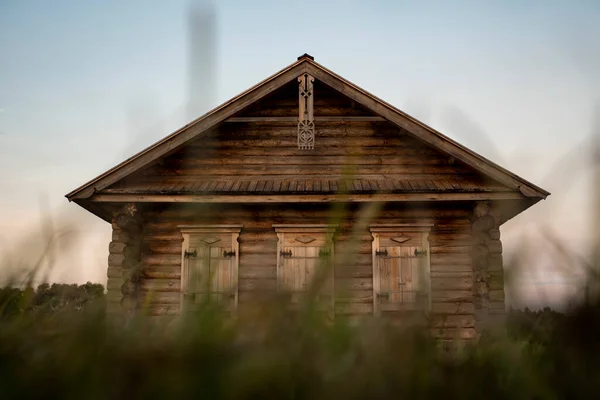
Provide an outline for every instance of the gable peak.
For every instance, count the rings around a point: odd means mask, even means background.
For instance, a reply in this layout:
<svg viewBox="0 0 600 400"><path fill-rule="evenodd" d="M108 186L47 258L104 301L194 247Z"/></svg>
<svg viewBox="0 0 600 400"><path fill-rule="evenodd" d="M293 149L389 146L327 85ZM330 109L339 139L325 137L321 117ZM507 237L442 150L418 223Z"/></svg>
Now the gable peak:
<svg viewBox="0 0 600 400"><path fill-rule="evenodd" d="M308 59L312 61L314 61L314 57L310 55L307 53L306 53L302 55L297 58L298 62L299 61L303 59Z"/></svg>

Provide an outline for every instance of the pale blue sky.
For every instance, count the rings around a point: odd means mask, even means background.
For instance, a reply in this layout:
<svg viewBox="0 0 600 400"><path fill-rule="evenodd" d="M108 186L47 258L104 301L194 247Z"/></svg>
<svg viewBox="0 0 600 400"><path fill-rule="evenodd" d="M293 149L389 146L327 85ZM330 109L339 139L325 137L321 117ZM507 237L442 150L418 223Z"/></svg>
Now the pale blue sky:
<svg viewBox="0 0 600 400"><path fill-rule="evenodd" d="M585 184L578 181L567 189L566 185L583 173L569 163L574 173L562 171L563 177L547 180L546 176L556 159L590 133L594 107L600 96L600 1L307 1L251 1L217 0L217 89L211 104L215 106L286 66L306 51L323 65L513 171L553 192L552 198L509 223L508 227L549 221L560 234L567 208L581 211L568 217L577 224L585 222ZM187 80L186 1L56 0L52 1L0 0L0 231L5 232L5 247L17 240L38 220L41 195L53 210L78 225L88 254L99 254L76 271L60 275L67 280L104 280L105 250L109 243L108 225L96 220L63 198L66 193L186 123ZM506 246L519 242L507 233ZM569 240L577 240L579 232L567 235Z"/></svg>

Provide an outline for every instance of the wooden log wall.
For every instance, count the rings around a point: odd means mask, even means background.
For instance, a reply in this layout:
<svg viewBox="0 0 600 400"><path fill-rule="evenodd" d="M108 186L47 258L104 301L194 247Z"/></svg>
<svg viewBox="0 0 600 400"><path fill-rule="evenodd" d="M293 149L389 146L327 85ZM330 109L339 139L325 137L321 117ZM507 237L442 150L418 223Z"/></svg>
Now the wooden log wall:
<svg viewBox="0 0 600 400"><path fill-rule="evenodd" d="M499 218L493 211L489 204L485 202L478 202L473 211L471 229L473 241L472 256L474 279L474 302L477 327L478 332L493 328L503 321L505 312L504 282L502 256L502 244L500 240Z"/></svg>
<svg viewBox="0 0 600 400"><path fill-rule="evenodd" d="M335 288L336 292L335 311L337 316L359 316L373 314L372 236L368 229L369 224L407 223L426 220L435 223L429 236L431 259L432 316L431 325L434 336L447 339L456 338L471 339L475 337L476 309L474 301L476 294L473 276L471 221L473 204L441 204L434 210L423 207L409 207L401 205L383 205L350 206L333 216L331 206L323 205L222 206L206 205L173 206L145 211L145 223L142 233L141 270L143 278L140 283L141 297L150 315L178 315L180 302L182 236L176 225L187 224L244 224L240 235L239 306L241 310L254 300L274 294L276 290L277 236L271 224L311 224L338 223L339 227L335 237ZM372 218L361 220L365 213L373 213ZM406 319L409 315L397 315L398 320ZM115 229L116 238L121 236L120 230ZM502 267L500 262L492 265Z"/></svg>
<svg viewBox="0 0 600 400"><path fill-rule="evenodd" d="M141 290L142 272L141 256L142 232L142 220L136 206L130 203L115 213L112 223L113 230L111 243L109 245L107 293L107 310L109 314L119 314L130 316L136 311Z"/></svg>

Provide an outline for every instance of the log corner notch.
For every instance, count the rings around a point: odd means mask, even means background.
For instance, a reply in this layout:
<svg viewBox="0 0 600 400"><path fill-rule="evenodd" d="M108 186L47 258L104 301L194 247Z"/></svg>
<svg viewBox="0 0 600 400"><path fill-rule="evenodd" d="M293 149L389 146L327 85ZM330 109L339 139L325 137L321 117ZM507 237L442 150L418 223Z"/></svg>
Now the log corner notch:
<svg viewBox="0 0 600 400"><path fill-rule="evenodd" d="M137 308L143 274L141 262L141 236L143 223L139 209L135 204L129 203L120 208L113 214L112 223L112 240L109 246L107 294L107 311L111 314L126 316L132 316Z"/></svg>
<svg viewBox="0 0 600 400"><path fill-rule="evenodd" d="M482 201L475 204L471 221L471 233L473 241L471 253L473 272L473 298L475 310L476 330L479 336L485 331L498 328L504 320L505 312L504 281L503 274L502 247L498 222L488 202Z"/></svg>

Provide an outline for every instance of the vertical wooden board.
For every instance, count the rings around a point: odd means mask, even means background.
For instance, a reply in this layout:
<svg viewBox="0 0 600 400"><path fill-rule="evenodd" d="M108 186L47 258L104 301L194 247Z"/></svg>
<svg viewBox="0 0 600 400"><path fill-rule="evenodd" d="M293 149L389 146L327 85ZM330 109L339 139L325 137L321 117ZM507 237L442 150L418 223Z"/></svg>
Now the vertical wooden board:
<svg viewBox="0 0 600 400"><path fill-rule="evenodd" d="M215 283L211 289L212 291L216 292L215 300L221 302L225 305L230 298L229 295L231 291L231 258L225 258L224 255L225 251L230 252L232 248L226 247L220 247L214 256L213 262L215 267L214 269Z"/></svg>
<svg viewBox="0 0 600 400"><path fill-rule="evenodd" d="M189 283L188 286L188 290L189 294L193 294L202 292L205 285L205 272L204 270L208 262L209 255L208 248L201 246L189 247L189 252L196 252L196 256L189 256L187 259L187 278Z"/></svg>
<svg viewBox="0 0 600 400"><path fill-rule="evenodd" d="M389 278L388 285L390 293L389 300L390 304L391 303L403 302L403 291L404 289L402 285L400 285L402 276L401 274L403 265L402 264L403 260L397 257L401 256L401 251L399 247L387 247L386 249L390 258L389 261Z"/></svg>
<svg viewBox="0 0 600 400"><path fill-rule="evenodd" d="M282 285L284 290L292 290L296 285L296 275L295 260L291 258L280 256L282 260ZM293 256L295 249L292 247L284 247L284 252L291 252Z"/></svg>
<svg viewBox="0 0 600 400"><path fill-rule="evenodd" d="M294 260L295 286L291 289L294 291L304 291L306 287L306 262L305 258L306 254L306 248L302 247L296 247L292 249L295 258Z"/></svg>
<svg viewBox="0 0 600 400"><path fill-rule="evenodd" d="M412 266L411 261L413 260L409 258L411 255L412 246L399 246L394 249L397 249L397 253L401 258L399 263L400 273L399 271L400 278L399 283L399 287L401 291L400 303L409 303L413 301L413 285Z"/></svg>
<svg viewBox="0 0 600 400"><path fill-rule="evenodd" d="M386 303L390 301L391 295L390 290L391 292L390 264L390 260L382 257L378 257L379 275L380 295L381 295L378 299L378 303ZM381 251L386 251L388 248L381 248L380 247Z"/></svg>
<svg viewBox="0 0 600 400"><path fill-rule="evenodd" d="M305 249L305 255L306 259L304 261L304 285L305 290L313 285L316 273L317 257L319 253L320 247L308 246Z"/></svg>

